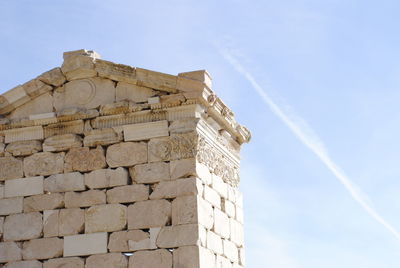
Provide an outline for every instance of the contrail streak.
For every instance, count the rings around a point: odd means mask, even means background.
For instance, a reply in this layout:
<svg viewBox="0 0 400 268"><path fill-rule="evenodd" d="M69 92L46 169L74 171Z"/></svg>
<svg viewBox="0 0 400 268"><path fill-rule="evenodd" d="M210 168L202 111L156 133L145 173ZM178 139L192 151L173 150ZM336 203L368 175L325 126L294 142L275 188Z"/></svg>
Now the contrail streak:
<svg viewBox="0 0 400 268"><path fill-rule="evenodd" d="M221 49L220 51L224 58L241 74L249 81L252 86L276 116L281 119L283 123L287 126L302 143L312 151L343 185L355 201L374 219L381 224L397 238L400 240L400 233L377 212L368 203L368 196L359 190L357 188L348 177L341 169L330 157L324 147L323 143L310 127L306 123L303 119L291 113L284 110L278 105L273 100L265 90L259 85L250 72L248 72L230 52L225 49Z"/></svg>

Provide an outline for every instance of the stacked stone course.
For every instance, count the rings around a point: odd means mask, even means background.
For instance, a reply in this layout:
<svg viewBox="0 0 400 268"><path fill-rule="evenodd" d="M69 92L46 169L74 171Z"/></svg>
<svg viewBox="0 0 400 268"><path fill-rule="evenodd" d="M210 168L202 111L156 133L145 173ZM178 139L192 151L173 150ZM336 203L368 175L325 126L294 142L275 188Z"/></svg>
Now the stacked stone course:
<svg viewBox="0 0 400 268"><path fill-rule="evenodd" d="M211 90L211 79L207 71L193 71L175 76L104 61L93 51L80 50L64 53L64 62L61 67L53 69L28 82L0 95L0 267L15 268L64 268L69 267L104 268L237 268L244 267L242 195L238 190L240 145L251 138L248 130L236 122L231 111Z"/></svg>

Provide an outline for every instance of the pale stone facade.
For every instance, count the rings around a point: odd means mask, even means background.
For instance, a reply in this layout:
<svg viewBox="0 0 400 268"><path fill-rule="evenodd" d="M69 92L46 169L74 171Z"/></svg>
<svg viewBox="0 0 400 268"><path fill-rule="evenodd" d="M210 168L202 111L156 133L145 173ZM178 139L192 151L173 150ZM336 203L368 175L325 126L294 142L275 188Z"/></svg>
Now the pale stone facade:
<svg viewBox="0 0 400 268"><path fill-rule="evenodd" d="M242 197L238 190L240 145L250 140L249 130L235 122L232 111L211 91L211 78L206 71L183 72L176 76L104 61L93 51L80 50L64 53L64 62L61 67L53 69L22 85L15 87L0 96L0 267L59 268L63 267L180 268L244 268L244 251Z"/></svg>

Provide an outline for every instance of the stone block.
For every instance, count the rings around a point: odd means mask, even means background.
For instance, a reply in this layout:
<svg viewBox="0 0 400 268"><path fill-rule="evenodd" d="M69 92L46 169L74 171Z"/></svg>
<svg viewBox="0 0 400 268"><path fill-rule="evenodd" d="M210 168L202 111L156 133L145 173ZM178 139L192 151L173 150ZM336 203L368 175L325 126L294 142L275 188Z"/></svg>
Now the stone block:
<svg viewBox="0 0 400 268"><path fill-rule="evenodd" d="M199 120L198 118L183 118L185 119L180 119L172 121L170 124L169 129L170 133L183 133L196 131L196 130Z"/></svg>
<svg viewBox="0 0 400 268"><path fill-rule="evenodd" d="M46 210L44 211L43 212L43 236L46 237L54 237L59 236L59 210Z"/></svg>
<svg viewBox="0 0 400 268"><path fill-rule="evenodd" d="M64 195L59 193L47 193L49 194L38 195L27 197L24 199L23 206L24 212L33 212L38 211L51 210L63 207L64 205Z"/></svg>
<svg viewBox="0 0 400 268"><path fill-rule="evenodd" d="M180 179L172 181L163 181L156 185L153 192L151 193L150 198L151 199L174 198L179 196L194 195L201 195L203 191L203 187L201 181L196 178L186 178L184 179Z"/></svg>
<svg viewBox="0 0 400 268"><path fill-rule="evenodd" d="M160 138L155 138L151 139L148 143L148 156L149 162L171 161L172 146L170 137L162 137Z"/></svg>
<svg viewBox="0 0 400 268"><path fill-rule="evenodd" d="M1 251L0 258L0 263L10 262L14 261L18 261L22 259L22 252L20 247L19 244L18 244L14 242L0 242L0 253Z"/></svg>
<svg viewBox="0 0 400 268"><path fill-rule="evenodd" d="M147 201L143 201L137 202L132 205L128 206L128 229L144 229L156 227L161 227L166 225L170 221L171 215L171 203L166 200L151 200Z"/></svg>
<svg viewBox="0 0 400 268"><path fill-rule="evenodd" d="M92 189L107 188L118 186L126 185L128 182L128 171L121 167L114 169L101 169L95 170L89 173L85 173L85 185Z"/></svg>
<svg viewBox="0 0 400 268"><path fill-rule="evenodd" d="M222 256L218 255L216 257L216 268L233 268L231 263L230 260Z"/></svg>
<svg viewBox="0 0 400 268"><path fill-rule="evenodd" d="M36 140L40 140L44 138L44 131L42 126L32 126L30 127L17 128L6 130L4 131L5 137L5 143L9 143L17 141Z"/></svg>
<svg viewBox="0 0 400 268"><path fill-rule="evenodd" d="M90 234L84 234L80 235L68 236L64 237L64 257L75 256L84 256L88 255L97 254L107 253L107 233L94 233Z"/></svg>
<svg viewBox="0 0 400 268"><path fill-rule="evenodd" d="M230 235L230 230L229 226L230 224L228 216L218 208L215 208L214 211L214 229L215 233L216 233L222 237L228 239Z"/></svg>
<svg viewBox="0 0 400 268"><path fill-rule="evenodd" d="M125 142L121 143L112 145L107 148L106 158L107 164L111 167L128 166L132 166L138 164L147 163L147 144L143 142Z"/></svg>
<svg viewBox="0 0 400 268"><path fill-rule="evenodd" d="M23 247L22 254L24 260L30 260L35 259L40 260L54 258L62 256L63 252L63 240L55 237L51 237L53 238L48 238L36 239L28 241L23 243Z"/></svg>
<svg viewBox="0 0 400 268"><path fill-rule="evenodd" d="M173 253L173 267L176 268L215 268L215 255L209 250L202 247L194 246L184 246L176 249Z"/></svg>
<svg viewBox="0 0 400 268"><path fill-rule="evenodd" d="M222 199L221 205L222 209L229 217L234 218L235 218L236 210L235 204L228 200L224 199Z"/></svg>
<svg viewBox="0 0 400 268"><path fill-rule="evenodd" d="M128 100L136 103L147 102L147 99L156 95L158 93L151 88L139 86L134 84L123 82L118 82L116 89L116 101Z"/></svg>
<svg viewBox="0 0 400 268"><path fill-rule="evenodd" d="M169 135L168 126L168 121L164 120L162 121L148 122L144 123L125 125L123 126L124 138L125 141L133 141L148 140L152 138L168 136Z"/></svg>
<svg viewBox="0 0 400 268"><path fill-rule="evenodd" d="M223 250L224 256L228 258L231 262L236 262L236 264L239 260L239 254L238 249L235 244L230 241L225 239L224 241L223 239Z"/></svg>
<svg viewBox="0 0 400 268"><path fill-rule="evenodd" d="M211 205L200 197L196 196L182 196L177 198L173 200L172 205L172 225L179 225L184 224L199 223L208 229L212 229L214 219L213 218L213 209Z"/></svg>
<svg viewBox="0 0 400 268"><path fill-rule="evenodd" d="M42 268L42 263L38 261L34 260L30 260L32 261L19 261L7 263L4 267L5 268Z"/></svg>
<svg viewBox="0 0 400 268"><path fill-rule="evenodd" d="M44 137L47 138L57 135L74 134L82 134L84 131L84 121L82 120L75 120L73 121L61 122L47 125L46 127L45 125L43 129L44 133ZM53 142L57 143L57 140ZM57 117L60 118L60 116ZM66 146L66 144L63 145ZM63 116L66 117L68 116Z"/></svg>
<svg viewBox="0 0 400 268"><path fill-rule="evenodd" d="M0 172L0 181L2 181L10 179L14 179L23 177L23 162L19 159L12 157L8 156L6 157L0 157L0 167L1 165Z"/></svg>
<svg viewBox="0 0 400 268"><path fill-rule="evenodd" d="M65 159L65 172L76 171L85 172L103 168L107 166L105 161L104 150L100 146L94 149L89 149L88 147L74 148L70 149L70 151L66 154Z"/></svg>
<svg viewBox="0 0 400 268"><path fill-rule="evenodd" d="M210 184L211 180L211 175L207 167L206 167L202 164L198 163L195 158L187 158L189 159L184 159L171 161L170 166L171 179L186 178L191 176L195 176L202 179L206 184Z"/></svg>
<svg viewBox="0 0 400 268"><path fill-rule="evenodd" d="M61 67L62 74L63 73L66 77L68 81L69 81L77 79L88 78L93 77L97 75L97 73L94 68L94 64L95 58L80 55L76 55L76 56L66 58L63 63ZM79 99L76 100L79 101Z"/></svg>
<svg viewBox="0 0 400 268"><path fill-rule="evenodd" d="M149 233L150 231L150 236L144 239L140 240L129 240L128 242L129 250L131 251L144 250L155 249L157 248L156 241L159 233L161 229L160 227L156 228L150 228Z"/></svg>
<svg viewBox="0 0 400 268"><path fill-rule="evenodd" d="M215 253L220 255L223 254L223 243L221 237L211 231L207 231L207 248L211 250Z"/></svg>
<svg viewBox="0 0 400 268"><path fill-rule="evenodd" d="M13 142L7 145L5 151L10 153L14 156L25 156L30 155L34 153L40 152L42 149L42 145L40 141L33 140L35 141L19 141Z"/></svg>
<svg viewBox="0 0 400 268"><path fill-rule="evenodd" d="M220 196L224 198L227 198L227 184L223 181L221 177L217 176L214 174L213 173L212 180L212 188L217 191Z"/></svg>
<svg viewBox="0 0 400 268"><path fill-rule="evenodd" d="M61 209L59 213L59 236L64 236L77 234L83 231L84 230L85 220L85 211L81 209L77 208L73 208L69 209Z"/></svg>
<svg viewBox="0 0 400 268"><path fill-rule="evenodd" d="M69 82L65 84L61 87L54 90L54 106L57 112L70 108L78 108L95 109L101 105L114 102L115 100L115 89L113 81L106 79L96 77L94 78L76 80Z"/></svg>
<svg viewBox="0 0 400 268"><path fill-rule="evenodd" d="M24 178L18 179L6 180L5 183L5 189L4 196L7 198L12 197L25 196L38 195L43 194L43 176L39 176L37 177Z"/></svg>
<svg viewBox="0 0 400 268"><path fill-rule="evenodd" d="M148 70L140 68L136 68L136 73L137 83L139 86L143 86L151 88L157 89L168 92L176 92L177 81L177 77L172 75L162 73Z"/></svg>
<svg viewBox="0 0 400 268"><path fill-rule="evenodd" d="M170 168L169 163L163 162L153 162L155 163L151 163L133 166L129 170L132 180L133 180L137 183L153 183L163 181L169 181L170 179Z"/></svg>
<svg viewBox="0 0 400 268"><path fill-rule="evenodd" d="M3 93L2 96L8 103L9 104L14 108L18 107L32 99L27 94L22 86L21 87L20 85L16 87ZM6 111L1 111L1 113L6 113L10 111L10 110ZM2 103L4 102L3 100Z"/></svg>
<svg viewBox="0 0 400 268"><path fill-rule="evenodd" d="M233 219L230 219L230 240L236 244L239 247L243 246L244 242L244 236L243 225L237 221Z"/></svg>
<svg viewBox="0 0 400 268"><path fill-rule="evenodd" d="M209 202L215 207L220 209L221 207L221 198L217 192L209 186L205 185L204 188L204 199Z"/></svg>
<svg viewBox="0 0 400 268"><path fill-rule="evenodd" d="M243 208L239 207L240 206L235 206L236 210L234 211L236 212L235 219L239 222L243 224L244 222Z"/></svg>
<svg viewBox="0 0 400 268"><path fill-rule="evenodd" d="M40 237L43 227L42 218L42 214L38 212L31 212L33 213L18 214L10 215L5 218L4 227L4 241L16 241L27 240L36 238Z"/></svg>
<svg viewBox="0 0 400 268"><path fill-rule="evenodd" d="M51 193L56 192L78 191L82 191L85 190L84 177L81 173L77 172L73 172L71 173L67 173L54 175L50 176L44 180L44 190Z"/></svg>
<svg viewBox="0 0 400 268"><path fill-rule="evenodd" d="M49 113L53 112L53 98L51 94L49 93L45 93L39 96L38 96L26 103L13 110L9 116L10 119L16 119L27 118L31 115ZM45 87L42 87L47 90L52 88L49 86L45 85ZM33 94L37 94L37 92L33 92Z"/></svg>
<svg viewBox="0 0 400 268"><path fill-rule="evenodd" d="M106 195L104 191L96 190L88 190L90 191L78 192L66 192L65 195L65 207L68 208L89 207L94 205L98 205L105 204L106 202Z"/></svg>
<svg viewBox="0 0 400 268"><path fill-rule="evenodd" d="M123 205L117 204L109 204L105 205L100 205L91 207L85 211L85 233L106 232L119 231L125 228L127 220L127 207Z"/></svg>
<svg viewBox="0 0 400 268"><path fill-rule="evenodd" d="M67 258L61 258L51 259L43 263L43 268L84 268L85 264L85 263L83 258L75 257L71 257Z"/></svg>
<svg viewBox="0 0 400 268"><path fill-rule="evenodd" d="M135 185L129 185L116 187L107 191L107 203L128 203L147 200L149 196L149 186L148 186L141 184L137 184Z"/></svg>
<svg viewBox="0 0 400 268"><path fill-rule="evenodd" d="M128 268L128 262L127 257L120 253L110 253L106 254L101 254L89 256L86 260L86 263L85 268Z"/></svg>
<svg viewBox="0 0 400 268"><path fill-rule="evenodd" d="M69 150L71 148L82 147L82 138L79 136L75 134L64 134L60 135L57 135L46 138L43 144L43 151L56 152Z"/></svg>
<svg viewBox="0 0 400 268"><path fill-rule="evenodd" d="M115 63L103 60L96 60L95 66L95 70L97 71L99 76L102 77L108 78L112 80L118 81L122 81L135 84L137 80L136 79L136 72L134 67L129 66Z"/></svg>
<svg viewBox="0 0 400 268"><path fill-rule="evenodd" d="M94 147L100 145L105 146L103 145L108 145L120 142L124 139L123 138L122 133L120 133L116 132L113 128L106 128L102 129L95 129L85 132L85 137L83 141L84 142L84 146L90 147Z"/></svg>
<svg viewBox="0 0 400 268"><path fill-rule="evenodd" d="M160 250L148 251L139 251L135 253L130 257L129 262L129 267L135 268L136 267L147 267L168 268L172 268L172 255L168 250L162 249L158 249Z"/></svg>
<svg viewBox="0 0 400 268"><path fill-rule="evenodd" d="M42 74L38 77L39 80L45 83L53 86L58 87L65 83L66 81L66 79L62 72L60 68L54 68Z"/></svg>
<svg viewBox="0 0 400 268"><path fill-rule="evenodd" d="M205 90L206 90L206 86L203 82L191 79L184 77L178 77L177 80L177 86L178 90L185 92L201 92Z"/></svg>
<svg viewBox="0 0 400 268"><path fill-rule="evenodd" d="M59 173L63 173L64 169L64 153L59 153L44 152L40 153L37 153L28 157L24 158L24 170L25 176L31 177L32 176L46 176Z"/></svg>
<svg viewBox="0 0 400 268"><path fill-rule="evenodd" d="M115 232L111 233L109 239L108 248L110 252L128 252L129 250L129 241L134 242L139 242L145 240L149 240L150 238L150 234L141 230L132 230L130 231L123 231Z"/></svg>
<svg viewBox="0 0 400 268"><path fill-rule="evenodd" d="M245 258L245 252L244 248L239 248L239 264L243 266L245 266L246 263Z"/></svg>
<svg viewBox="0 0 400 268"><path fill-rule="evenodd" d="M20 213L23 211L23 197L16 197L14 198L0 199L0 216L3 215L7 215L11 214Z"/></svg>
<svg viewBox="0 0 400 268"><path fill-rule="evenodd" d="M197 224L187 224L189 225L166 226L162 227L157 239L156 245L160 248L172 248L184 246L196 245L200 245L200 232L201 226Z"/></svg>
<svg viewBox="0 0 400 268"><path fill-rule="evenodd" d="M41 81L42 80L37 79L33 79L23 84L22 86L27 94L33 99L29 102L31 102L35 101L37 98L42 96L53 89L53 87L46 84ZM50 105L52 106L52 101L50 101Z"/></svg>
<svg viewBox="0 0 400 268"><path fill-rule="evenodd" d="M180 73L179 72L178 77L183 77L194 80L199 81L203 83L210 88L212 88L212 79L210 75L207 70L196 70L198 71L193 71Z"/></svg>

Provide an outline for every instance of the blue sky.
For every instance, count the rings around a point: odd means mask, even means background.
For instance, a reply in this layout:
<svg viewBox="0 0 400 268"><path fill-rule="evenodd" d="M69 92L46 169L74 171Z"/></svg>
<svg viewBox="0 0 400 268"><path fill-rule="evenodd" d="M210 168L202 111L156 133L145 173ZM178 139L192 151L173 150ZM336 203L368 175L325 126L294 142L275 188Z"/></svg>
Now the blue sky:
<svg viewBox="0 0 400 268"><path fill-rule="evenodd" d="M61 64L63 51L83 48L97 50L104 59L173 74L205 68L212 74L214 91L235 111L237 120L252 130L253 138L251 143L243 146L242 154L241 189L244 193L247 267L298 268L355 268L393 268L399 265L400 241L381 224L376 221L358 204L315 154L310 151L270 109L248 81L220 53L220 49L230 51L278 105L293 116L303 118L319 137L332 159L364 193L381 216L395 228L400 230L400 109L400 37L398 33L400 1L304 0L160 1L85 1L1 0L0 5L0 93L34 77L40 73Z"/></svg>

